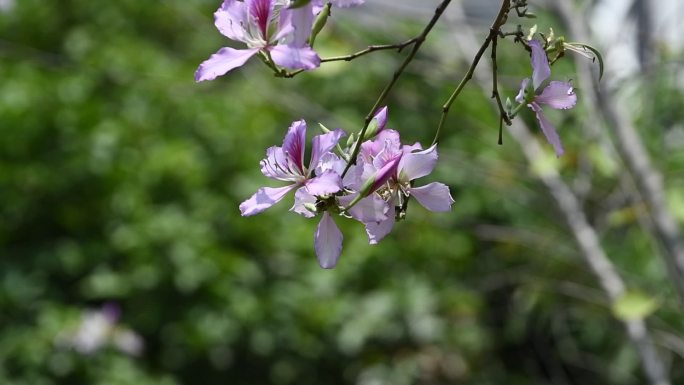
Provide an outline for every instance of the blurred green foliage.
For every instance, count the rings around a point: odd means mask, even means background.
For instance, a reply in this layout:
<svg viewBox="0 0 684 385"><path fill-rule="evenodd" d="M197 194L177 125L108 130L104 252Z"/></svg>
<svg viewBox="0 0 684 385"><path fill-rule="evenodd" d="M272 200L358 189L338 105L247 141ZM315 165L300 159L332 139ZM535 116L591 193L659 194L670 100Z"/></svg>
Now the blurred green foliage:
<svg viewBox="0 0 684 385"><path fill-rule="evenodd" d="M217 0L162 1L21 0L0 15L0 359L1 385L86 384L496 384L563 383L638 384L642 382L637 356L581 258L565 225L511 140L497 147L496 117L484 92L471 85L455 105L440 150L441 162L433 178L450 184L456 203L451 214L434 214L412 206L407 220L379 245L370 247L360 224L344 224L345 246L339 266L330 272L319 269L312 248L314 222L287 213L287 202L252 219L239 217L238 203L268 181L259 174L258 163L267 147L279 143L290 121L305 117L313 131L317 121L355 131L399 58L395 53L382 53L347 64L332 64L290 80L274 79L258 61L211 83L194 84L192 75L197 65L226 42L212 26ZM590 165L592 187L584 196L585 207L602 236L603 245L631 286L639 290L637 305L647 309L663 354L671 360L673 381L684 381L680 337L684 322L655 246L642 224L643 206L629 197L616 159L596 144L584 145L580 133L582 110L556 116L569 153L559 161L570 181ZM408 141L430 142L443 99L464 69L458 58L438 58L437 46L420 55L389 100L391 125ZM109 347L87 356L57 344L57 336L78 323L83 310L97 308L107 301L121 306L121 324L141 335L146 345L142 355L131 358ZM337 22L318 41L322 55L347 53L371 43L394 42L398 37L347 22ZM512 95L530 67L517 50L500 53L506 94ZM672 200L682 207L684 157L672 156L659 164L669 178ZM641 119L677 120L677 112L658 104ZM405 38L414 34L421 25L395 19ZM682 99L663 77L660 98ZM572 76L570 65L561 62L557 73ZM626 300L620 311L635 314ZM661 132L648 143L658 147ZM522 114L534 127L534 117Z"/></svg>

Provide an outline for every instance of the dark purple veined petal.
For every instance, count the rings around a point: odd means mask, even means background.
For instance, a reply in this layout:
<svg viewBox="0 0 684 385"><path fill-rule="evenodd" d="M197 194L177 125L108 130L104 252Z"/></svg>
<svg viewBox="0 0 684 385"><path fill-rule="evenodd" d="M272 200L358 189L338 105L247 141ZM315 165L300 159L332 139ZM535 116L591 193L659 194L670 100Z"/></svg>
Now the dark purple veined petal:
<svg viewBox="0 0 684 385"><path fill-rule="evenodd" d="M292 44L279 44L269 49L273 61L279 66L290 69L300 69L309 70L314 69L320 66L320 58L314 50L308 46L299 47Z"/></svg>
<svg viewBox="0 0 684 385"><path fill-rule="evenodd" d="M257 26L264 40L268 40L268 28L270 23L274 5L274 0L246 0L244 1L248 8L249 12Z"/></svg>
<svg viewBox="0 0 684 385"><path fill-rule="evenodd" d="M404 181L411 181L430 174L433 170L437 163L438 157L436 145L433 145L429 148L423 151L408 153L404 154L398 167L399 180Z"/></svg>
<svg viewBox="0 0 684 385"><path fill-rule="evenodd" d="M547 87L542 92L542 93L535 98L535 102L547 105L555 109L568 109L574 107L577 101L577 97L571 84L567 82L557 81L551 81Z"/></svg>
<svg viewBox="0 0 684 385"><path fill-rule="evenodd" d="M544 80L545 80L551 75L551 71L546 54L541 44L542 43L534 39L529 41L529 45L531 49L531 63L533 71L532 80L534 89L537 90Z"/></svg>
<svg viewBox="0 0 684 385"><path fill-rule="evenodd" d="M258 48L254 48L241 50L237 50L232 48L224 47L214 54L207 60L200 64L195 74L195 81L199 82L207 80L212 80L219 76L223 75L233 69L242 66L248 59L256 54L259 50Z"/></svg>
<svg viewBox="0 0 684 385"><path fill-rule="evenodd" d="M283 147L273 146L267 149L266 158L260 161L261 171L265 176L274 179L283 181L299 183L303 181L305 177L299 169L295 166L290 157L286 155L282 148Z"/></svg>
<svg viewBox="0 0 684 385"><path fill-rule="evenodd" d="M294 184L292 185L278 188L262 187L250 198L240 204L239 208L242 216L249 216L257 214L269 208L281 200L286 194L298 185Z"/></svg>
<svg viewBox="0 0 684 385"><path fill-rule="evenodd" d="M314 246L319 264L323 269L330 269L335 267L337 263L342 250L343 236L341 232L328 212L324 212L322 217L317 227L314 238Z"/></svg>
<svg viewBox="0 0 684 385"><path fill-rule="evenodd" d="M299 120L293 122L289 128L287 134L285 135L282 148L289 161L297 168L299 175L304 175L305 166L304 165L304 160L306 140L306 134L307 126L305 120Z"/></svg>
<svg viewBox="0 0 684 385"><path fill-rule="evenodd" d="M369 222L365 224L365 228L369 239L369 244L373 245L376 244L391 232L395 223L395 219L394 215L388 215L384 221L378 222Z"/></svg>
<svg viewBox="0 0 684 385"><path fill-rule="evenodd" d="M415 198L422 206L431 211L436 212L445 212L449 211L454 201L447 186L441 183L434 182L424 186L411 188L409 191L411 196Z"/></svg>
<svg viewBox="0 0 684 385"><path fill-rule="evenodd" d="M244 41L245 35L245 26L248 21L247 13L248 11L245 3L234 0L225 0L219 9L214 13L215 25L220 32L223 35L230 39L238 41Z"/></svg>
<svg viewBox="0 0 684 385"><path fill-rule="evenodd" d="M537 103L532 103L528 106L534 111L539 122L542 130L547 140L554 148L557 157L560 157L564 152L564 150L559 137L554 126L547 120L543 114L541 107Z"/></svg>
<svg viewBox="0 0 684 385"><path fill-rule="evenodd" d="M342 180L339 174L333 171L327 171L322 174L314 178L308 180L305 185L308 192L309 193L315 196L322 196L336 193L342 189Z"/></svg>

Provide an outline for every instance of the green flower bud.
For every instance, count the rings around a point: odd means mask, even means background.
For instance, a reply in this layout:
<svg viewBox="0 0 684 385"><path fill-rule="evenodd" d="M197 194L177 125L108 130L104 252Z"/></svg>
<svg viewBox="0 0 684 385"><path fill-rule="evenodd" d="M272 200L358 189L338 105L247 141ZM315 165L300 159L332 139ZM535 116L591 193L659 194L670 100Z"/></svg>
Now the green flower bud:
<svg viewBox="0 0 684 385"><path fill-rule="evenodd" d="M289 9L294 9L303 7L309 4L311 0L290 0L290 2L288 6Z"/></svg>

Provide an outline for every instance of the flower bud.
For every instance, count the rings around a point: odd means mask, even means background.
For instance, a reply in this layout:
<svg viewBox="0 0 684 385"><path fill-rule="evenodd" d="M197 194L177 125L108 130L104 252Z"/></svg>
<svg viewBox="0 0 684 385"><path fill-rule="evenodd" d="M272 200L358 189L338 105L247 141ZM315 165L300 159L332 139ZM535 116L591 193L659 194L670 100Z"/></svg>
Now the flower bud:
<svg viewBox="0 0 684 385"><path fill-rule="evenodd" d="M307 5L312 1L310 0L290 0L288 7L290 9L294 9L303 7Z"/></svg>
<svg viewBox="0 0 684 385"><path fill-rule="evenodd" d="M387 107L385 106L378 111L374 116L369 124L363 137L363 141L369 140L373 138L380 132L384 129L387 121Z"/></svg>
<svg viewBox="0 0 684 385"><path fill-rule="evenodd" d="M327 20L331 14L330 10L331 8L331 3L328 2L320 12L317 16L313 23L312 30L309 40L309 46L313 47L315 39L327 23Z"/></svg>
<svg viewBox="0 0 684 385"><path fill-rule="evenodd" d="M318 213L318 208L316 203L315 203L308 202L303 204L304 208L313 213Z"/></svg>
<svg viewBox="0 0 684 385"><path fill-rule="evenodd" d="M375 172L375 174L365 181L360 190L360 196L365 197L371 194L380 188L384 184L393 176L396 175L398 165L401 159L402 155L401 153L390 160L381 168Z"/></svg>

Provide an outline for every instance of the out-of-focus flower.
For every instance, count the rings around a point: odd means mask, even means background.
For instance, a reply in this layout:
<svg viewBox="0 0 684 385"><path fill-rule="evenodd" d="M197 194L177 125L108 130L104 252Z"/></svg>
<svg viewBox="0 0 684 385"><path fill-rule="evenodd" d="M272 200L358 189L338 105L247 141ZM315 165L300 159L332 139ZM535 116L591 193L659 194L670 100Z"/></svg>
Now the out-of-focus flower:
<svg viewBox="0 0 684 385"><path fill-rule="evenodd" d="M0 0L0 12L8 12L14 8L15 4L15 0Z"/></svg>
<svg viewBox="0 0 684 385"><path fill-rule="evenodd" d="M529 77L523 80L520 91L516 97L516 101L520 103L526 103L527 106L534 111L543 132L547 140L553 147L557 156L561 156L564 151L559 137L554 126L547 120L542 111L541 105L547 105L555 109L568 109L574 107L577 101L577 97L571 84L567 82L553 81L539 93L538 92L542 84L550 75L551 71L545 51L538 40L530 40L529 45L531 49L531 63L533 71L531 82Z"/></svg>
<svg viewBox="0 0 684 385"><path fill-rule="evenodd" d="M67 328L57 336L57 343L71 348L80 353L88 355L93 354L108 346L112 346L125 354L134 355L139 355L143 349L143 341L141 337L133 331L118 324L120 314L120 310L118 306L113 304L104 304L101 309L95 310L85 310L82 315L79 324L74 328Z"/></svg>
<svg viewBox="0 0 684 385"><path fill-rule="evenodd" d="M310 27L293 24L293 11L288 9L284 0L224 0L223 4L215 13L215 24L220 33L232 40L242 42L247 45L247 49L236 49L228 47L224 47L201 64L195 74L195 81L212 80L235 68L242 66L249 58L261 52L276 65L291 69L304 69L309 70L320 66L320 58L307 44L302 31Z"/></svg>

